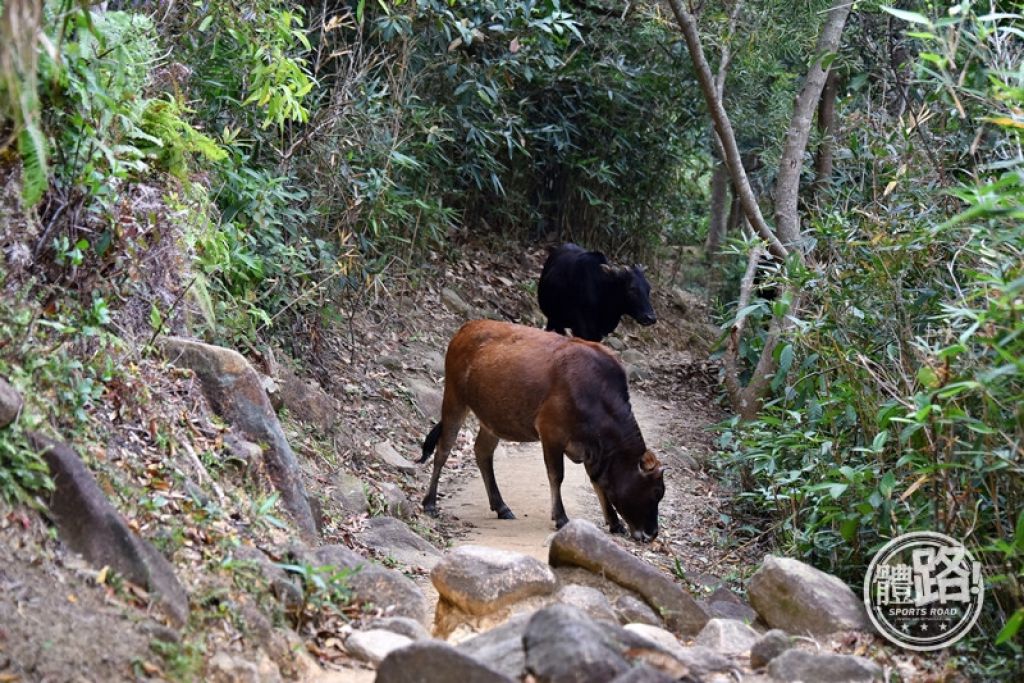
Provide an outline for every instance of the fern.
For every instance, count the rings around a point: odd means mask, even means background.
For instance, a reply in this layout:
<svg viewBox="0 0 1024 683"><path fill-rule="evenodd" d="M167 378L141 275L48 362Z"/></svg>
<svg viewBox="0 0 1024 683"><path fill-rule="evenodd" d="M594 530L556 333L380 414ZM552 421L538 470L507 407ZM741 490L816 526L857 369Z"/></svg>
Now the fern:
<svg viewBox="0 0 1024 683"><path fill-rule="evenodd" d="M157 99L147 102L140 123L144 139L153 143L147 150L168 172L182 179L188 174L188 163L192 155L199 155L212 162L221 161L227 157L226 151L218 145L216 141L192 127L183 117L184 109L176 99Z"/></svg>
<svg viewBox="0 0 1024 683"><path fill-rule="evenodd" d="M22 197L26 206L33 206L39 201L48 188L47 149L46 139L35 121L26 122L18 138L18 150L23 163L23 178Z"/></svg>

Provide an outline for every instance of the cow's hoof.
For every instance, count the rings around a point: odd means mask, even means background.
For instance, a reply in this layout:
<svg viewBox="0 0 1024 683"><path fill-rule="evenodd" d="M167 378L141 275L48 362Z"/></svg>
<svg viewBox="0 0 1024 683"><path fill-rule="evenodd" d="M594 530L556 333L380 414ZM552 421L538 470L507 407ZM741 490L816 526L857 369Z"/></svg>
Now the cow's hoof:
<svg viewBox="0 0 1024 683"><path fill-rule="evenodd" d="M621 523L617 523L609 526L609 532L614 535L624 535L628 533L627 528Z"/></svg>
<svg viewBox="0 0 1024 683"><path fill-rule="evenodd" d="M504 506L497 511L497 515L499 519L507 520L511 520L516 519L514 513L506 506Z"/></svg>
<svg viewBox="0 0 1024 683"><path fill-rule="evenodd" d="M555 521L556 529L560 529L565 526L568 522L569 521L567 517L566 517L556 520Z"/></svg>
<svg viewBox="0 0 1024 683"><path fill-rule="evenodd" d="M431 517L436 518L440 515L435 504L424 504L423 509L424 513Z"/></svg>

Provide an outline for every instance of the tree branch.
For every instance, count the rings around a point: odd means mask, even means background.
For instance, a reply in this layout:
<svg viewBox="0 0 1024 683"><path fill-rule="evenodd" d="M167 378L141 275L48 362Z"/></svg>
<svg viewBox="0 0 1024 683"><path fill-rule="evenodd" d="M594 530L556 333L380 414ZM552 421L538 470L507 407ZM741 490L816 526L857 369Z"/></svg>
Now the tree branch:
<svg viewBox="0 0 1024 683"><path fill-rule="evenodd" d="M716 90L716 84L705 57L694 17L684 9L681 0L668 0L686 41L693 65L718 135L731 176L745 214L756 231L768 244L769 251L780 259L785 259L789 252L768 226L760 210L743 167L734 131Z"/></svg>

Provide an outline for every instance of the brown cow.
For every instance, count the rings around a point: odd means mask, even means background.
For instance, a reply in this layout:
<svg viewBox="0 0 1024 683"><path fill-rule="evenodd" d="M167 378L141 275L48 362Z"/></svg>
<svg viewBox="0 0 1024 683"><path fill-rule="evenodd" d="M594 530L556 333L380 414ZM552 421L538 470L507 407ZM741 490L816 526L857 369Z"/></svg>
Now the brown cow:
<svg viewBox="0 0 1024 683"><path fill-rule="evenodd" d="M647 542L658 535L657 507L664 494L663 467L646 446L630 407L625 371L615 355L599 344L509 323L482 320L466 323L450 341L445 361L445 386L441 420L424 439L422 464L439 445L428 492L423 501L424 512L436 516L437 482L469 409L478 417L481 427L475 443L476 460L487 491L490 507L503 519L515 519L499 493L493 469L493 454L499 439L521 442L541 441L551 490L552 518L559 529L568 522L560 494L564 471L563 453L576 463L584 463L612 533L626 532L617 513L623 516L633 539Z"/></svg>

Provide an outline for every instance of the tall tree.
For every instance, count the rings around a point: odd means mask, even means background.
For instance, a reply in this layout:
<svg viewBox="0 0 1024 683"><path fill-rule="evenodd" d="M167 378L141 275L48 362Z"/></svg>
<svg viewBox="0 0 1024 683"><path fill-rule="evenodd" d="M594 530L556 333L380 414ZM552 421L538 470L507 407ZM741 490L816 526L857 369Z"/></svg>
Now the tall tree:
<svg viewBox="0 0 1024 683"><path fill-rule="evenodd" d="M767 243L767 250L777 259L785 259L792 254L801 261L805 259L800 242L800 223L798 203L803 160L818 104L828 76L828 66L839 46L843 29L853 4L846 0L837 0L829 9L818 38L813 61L795 101L784 143L774 190L774 229L770 227L761 212L744 169L733 128L705 56L694 13L679 0L668 0L682 31L733 182L746 218L759 236ZM777 313L771 322L760 358L746 386L741 384L738 359L740 338L744 325L743 305L738 310L737 319L727 339L725 358L725 386L734 410L746 419L756 416L777 366L774 353L777 344L792 323L788 314L799 307L799 292L789 287L781 296L790 306L776 307ZM751 252L746 275L741 286L741 303L749 300L756 263L762 252L756 247Z"/></svg>

